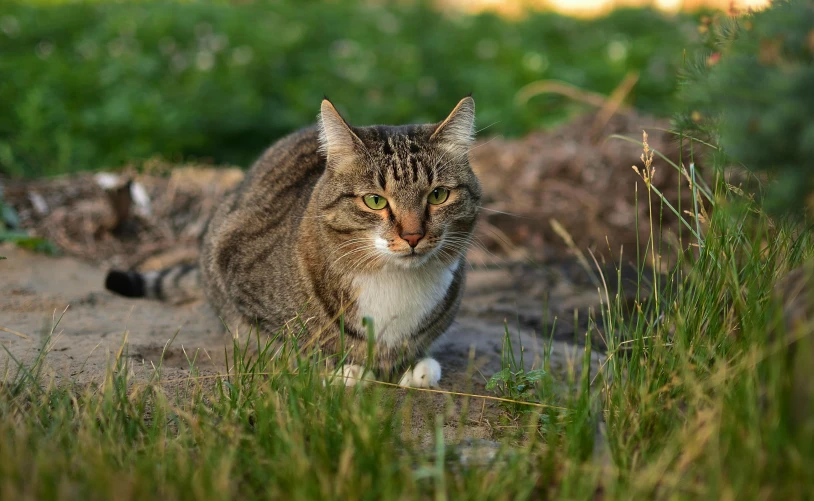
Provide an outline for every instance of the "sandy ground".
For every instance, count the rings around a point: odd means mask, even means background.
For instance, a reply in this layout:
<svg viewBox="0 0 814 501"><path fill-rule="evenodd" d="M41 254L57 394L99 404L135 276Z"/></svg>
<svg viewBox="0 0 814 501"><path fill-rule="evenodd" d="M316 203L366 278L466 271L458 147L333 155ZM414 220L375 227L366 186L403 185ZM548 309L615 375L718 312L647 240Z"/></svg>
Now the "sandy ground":
<svg viewBox="0 0 814 501"><path fill-rule="evenodd" d="M187 357L197 356L201 369L225 370L224 349L231 347L232 341L223 331L219 320L204 301L175 306L153 301L122 298L106 291L102 286L106 269L71 257L49 257L7 245L0 248L7 259L0 262L4 293L0 297L0 327L25 335L27 339L8 332L0 332L0 339L14 357L25 361L33 358L63 311L68 308L56 329L49 356L50 365L61 377L68 376L81 382L99 377L126 338L129 356L138 364L158 363L165 344L177 333L175 339L165 352L164 367L184 373L188 368ZM586 278L581 284L570 278L567 263L538 269L528 265L474 266L469 270L466 293L455 325L434 345L433 353L445 369L444 388L461 392L468 383L460 377L472 360L477 371L472 380L476 388L483 386L484 380L499 370L506 322L514 342L523 347L527 366L539 367L542 350L549 340L555 320L551 360L552 369L566 374L574 356L580 356L583 332L574 333L573 308L579 308L584 318L588 307L598 306L598 292Z"/></svg>

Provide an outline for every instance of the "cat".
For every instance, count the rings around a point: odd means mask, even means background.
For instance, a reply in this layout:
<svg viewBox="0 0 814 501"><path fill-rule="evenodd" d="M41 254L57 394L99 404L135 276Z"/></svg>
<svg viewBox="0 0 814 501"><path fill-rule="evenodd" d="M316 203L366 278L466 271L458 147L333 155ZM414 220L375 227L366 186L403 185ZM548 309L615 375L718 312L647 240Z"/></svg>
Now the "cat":
<svg viewBox="0 0 814 501"><path fill-rule="evenodd" d="M232 333L254 326L271 335L296 317L305 327L297 346L314 346L329 355L339 355L343 346L347 354L343 367L335 367L339 381L349 385L374 376L384 380L397 380L401 386L436 387L442 374L439 363L426 355L430 344L450 327L459 306L465 281L465 256L479 212L481 186L467 159L474 139L475 102L468 95L439 123L418 125L351 127L327 98L323 99L317 125L293 133L272 145L248 172L240 186L222 201L203 234L199 266L185 265L147 273L111 270L106 279L106 289L130 297L147 297L171 301L189 300L201 289ZM368 360L368 331L373 328L372 360Z"/></svg>

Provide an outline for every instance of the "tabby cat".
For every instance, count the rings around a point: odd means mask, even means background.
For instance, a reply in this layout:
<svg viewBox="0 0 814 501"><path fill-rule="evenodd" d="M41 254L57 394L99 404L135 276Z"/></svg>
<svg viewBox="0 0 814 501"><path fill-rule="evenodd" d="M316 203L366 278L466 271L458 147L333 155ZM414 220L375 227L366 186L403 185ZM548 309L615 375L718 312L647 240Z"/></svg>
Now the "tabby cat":
<svg viewBox="0 0 814 501"><path fill-rule="evenodd" d="M107 289L129 297L149 297L172 301L191 299L201 287L232 333L256 325L265 333L277 332L295 317L306 325L298 346L313 346L332 356L344 349L348 353L338 379L348 384L372 376L361 368L368 367L380 378L399 381L403 386L424 387L436 386L442 373L437 361L426 357L429 345L449 327L458 308L463 290L465 255L478 214L482 189L467 160L474 136L475 100L466 96L441 123L421 125L351 127L327 98L322 101L318 124L285 137L269 148L248 172L242 184L222 201L204 233L199 266L178 266L150 273L111 271L106 280ZM368 329L373 324L372 360L368 360ZM341 336L340 317L345 331Z"/></svg>

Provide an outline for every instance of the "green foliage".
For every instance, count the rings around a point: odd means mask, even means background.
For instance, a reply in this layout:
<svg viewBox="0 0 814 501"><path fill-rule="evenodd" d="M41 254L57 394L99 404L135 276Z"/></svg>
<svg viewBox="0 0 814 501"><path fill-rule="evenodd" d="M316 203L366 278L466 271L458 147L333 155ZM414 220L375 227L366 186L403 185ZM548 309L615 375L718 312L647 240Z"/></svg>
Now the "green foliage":
<svg viewBox="0 0 814 501"><path fill-rule="evenodd" d="M11 242L22 248L45 253L49 255L57 255L60 251L53 243L43 238L29 235L27 232L18 230L19 224L19 217L15 209L4 202L1 190L0 192L0 242ZM0 255L0 259L6 259L6 258Z"/></svg>
<svg viewBox="0 0 814 501"><path fill-rule="evenodd" d="M695 133L700 132L722 148L723 152L749 169L768 173L775 178L767 197L768 209L802 215L808 197L814 189L814 78L814 3L808 0L775 0L768 9L744 17L707 19L702 29L707 30L707 51L687 62L683 95L687 108L677 121L679 129Z"/></svg>
<svg viewBox="0 0 814 501"><path fill-rule="evenodd" d="M668 115L681 53L694 37L694 21L685 15L674 17L648 9L618 10L601 19L578 20L551 13L536 13L516 22L491 15L442 15L424 2L307 2L291 0L244 2L199 1L71 2L46 5L11 0L0 3L0 158L0 171L18 177L115 167L159 154L170 160L193 159L247 165L278 137L314 121L322 94L328 94L353 124L439 121L462 96L472 91L478 101L479 127L491 126L488 132L512 135L561 122L586 107L557 95L540 95L527 102L516 102L516 92L530 82L549 79L561 80L584 89L609 94L632 69L642 74L631 98L638 109Z"/></svg>
<svg viewBox="0 0 814 501"><path fill-rule="evenodd" d="M0 242L10 242L21 248L44 253L48 255L57 255L61 252L53 243L46 239L41 237L31 236L26 232L22 231L0 230Z"/></svg>
<svg viewBox="0 0 814 501"><path fill-rule="evenodd" d="M514 398L521 399L526 399L533 394L536 386L546 375L545 371L541 369L530 370L526 371L521 368L513 371L511 367L505 367L490 378L486 386L486 390L496 391L500 394Z"/></svg>
<svg viewBox="0 0 814 501"><path fill-rule="evenodd" d="M550 387L552 378L543 368L527 370L524 358L524 347L519 345L519 357L516 356L509 329L508 323L504 323L504 336L502 356L501 361L502 369L491 376L486 385L486 389L496 393L503 398L513 402L501 402L502 407L511 413L517 415L531 411L533 408L522 404L522 402L540 402L544 387Z"/></svg>

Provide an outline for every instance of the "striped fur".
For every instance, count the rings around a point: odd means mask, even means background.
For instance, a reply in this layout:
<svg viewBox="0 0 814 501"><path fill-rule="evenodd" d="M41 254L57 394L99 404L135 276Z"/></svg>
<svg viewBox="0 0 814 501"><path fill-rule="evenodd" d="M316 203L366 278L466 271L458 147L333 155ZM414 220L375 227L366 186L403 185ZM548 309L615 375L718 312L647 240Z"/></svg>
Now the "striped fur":
<svg viewBox="0 0 814 501"><path fill-rule="evenodd" d="M202 296L200 289L200 270L197 264L182 264L157 271L148 272L144 274L146 297L152 299L174 302L183 302L193 300Z"/></svg>
<svg viewBox="0 0 814 501"><path fill-rule="evenodd" d="M143 272L132 271L128 272L113 270L108 273L105 284L107 289L127 297L141 297L168 302L172 304L179 304L201 298L204 294L201 289L200 270L198 264L180 264L155 271Z"/></svg>
<svg viewBox="0 0 814 501"><path fill-rule="evenodd" d="M422 125L350 127L327 99L323 101L319 124L287 136L269 148L253 166L238 189L223 200L209 224L203 239L200 261L201 280L206 297L232 331L242 333L255 324L268 334L284 329L300 336L299 346L319 348L329 355L339 353L342 345L348 352L348 363L363 365L368 362L379 377L395 380L401 371L426 355L429 344L448 328L457 310L464 284L464 257L478 213L481 188L467 161L474 129L474 100L467 96L442 123ZM186 274L172 270L142 276L147 297L168 298L172 294L165 284L180 276L179 285L187 283ZM389 202L385 209L371 210L362 200L365 194L378 194ZM372 361L367 361L367 317L372 318L376 339ZM450 190L447 200L435 206L428 203L428 195L439 186ZM344 326L344 337L340 333L340 316Z"/></svg>

